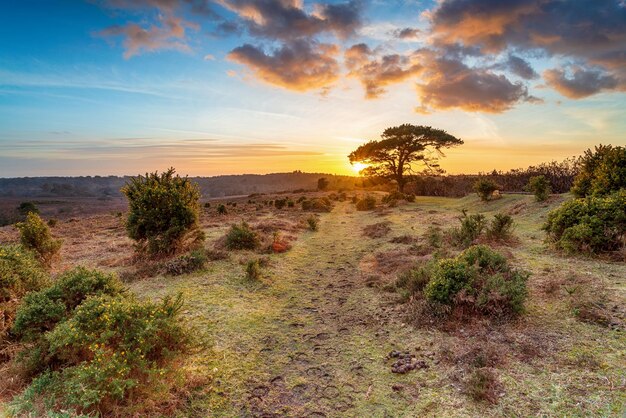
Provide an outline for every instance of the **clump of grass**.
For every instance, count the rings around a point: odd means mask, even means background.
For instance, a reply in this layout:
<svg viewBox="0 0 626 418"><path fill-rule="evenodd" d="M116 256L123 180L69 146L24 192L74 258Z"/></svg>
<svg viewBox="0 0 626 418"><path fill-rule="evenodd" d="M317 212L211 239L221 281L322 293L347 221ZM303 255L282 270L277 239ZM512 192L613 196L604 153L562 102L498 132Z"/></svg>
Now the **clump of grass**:
<svg viewBox="0 0 626 418"><path fill-rule="evenodd" d="M500 384L494 370L486 367L482 367L478 368L475 368L471 371L469 376L464 383L464 392L476 401L486 401L493 404L498 403L498 391Z"/></svg>
<svg viewBox="0 0 626 418"><path fill-rule="evenodd" d="M226 236L226 247L231 250L243 250L245 249L252 250L258 247L259 243L259 238L257 233L253 231L245 221L242 221L241 224L232 225Z"/></svg>
<svg viewBox="0 0 626 418"><path fill-rule="evenodd" d="M205 267L208 261L207 253L202 249L197 249L185 254L184 254L167 261L164 265L165 274L176 275L187 274L201 269Z"/></svg>
<svg viewBox="0 0 626 418"><path fill-rule="evenodd" d="M248 261L245 266L245 274L246 278L250 281L259 281L262 277L261 263L258 259L254 259Z"/></svg>

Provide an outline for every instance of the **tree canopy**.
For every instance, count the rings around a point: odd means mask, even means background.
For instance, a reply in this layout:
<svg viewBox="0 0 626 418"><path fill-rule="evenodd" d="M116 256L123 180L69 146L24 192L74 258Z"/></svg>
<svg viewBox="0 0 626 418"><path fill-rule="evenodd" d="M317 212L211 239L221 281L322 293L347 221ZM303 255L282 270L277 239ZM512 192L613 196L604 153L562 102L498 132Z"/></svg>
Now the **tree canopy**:
<svg viewBox="0 0 626 418"><path fill-rule="evenodd" d="M437 161L444 155L441 149L463 144L462 140L447 133L446 131L425 126L417 126L409 124L405 124L395 127L387 128L381 136L381 140L374 140L360 146L348 156L351 164L359 162L368 165L361 172L364 176L379 177L397 181L398 190L402 192L407 180L406 174L414 174L413 164L419 163L428 171L441 172Z"/></svg>

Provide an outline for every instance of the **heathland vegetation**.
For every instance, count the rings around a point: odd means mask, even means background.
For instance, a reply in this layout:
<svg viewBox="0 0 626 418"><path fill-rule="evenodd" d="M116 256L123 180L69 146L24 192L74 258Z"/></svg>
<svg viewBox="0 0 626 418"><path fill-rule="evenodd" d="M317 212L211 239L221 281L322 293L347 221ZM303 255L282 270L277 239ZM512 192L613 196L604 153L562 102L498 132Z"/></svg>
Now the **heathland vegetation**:
<svg viewBox="0 0 626 418"><path fill-rule="evenodd" d="M255 192L210 202L196 180L177 175L173 169L126 178L120 188L127 201L127 208L80 218L48 218L36 202L24 202L15 209L23 221L0 229L0 380L6 384L0 393L4 413L21 416L437 416L454 414L466 416L617 416L624 411L624 382L626 242L626 149L602 145L578 158L504 173L495 172L473 176L442 176L433 156L444 157L440 150L463 142L445 132L421 126L404 125L386 130L381 141L367 143L348 156L351 162L367 163L365 180L316 175L307 179L307 187L279 193ZM429 172L413 173L413 163L423 163Z"/></svg>

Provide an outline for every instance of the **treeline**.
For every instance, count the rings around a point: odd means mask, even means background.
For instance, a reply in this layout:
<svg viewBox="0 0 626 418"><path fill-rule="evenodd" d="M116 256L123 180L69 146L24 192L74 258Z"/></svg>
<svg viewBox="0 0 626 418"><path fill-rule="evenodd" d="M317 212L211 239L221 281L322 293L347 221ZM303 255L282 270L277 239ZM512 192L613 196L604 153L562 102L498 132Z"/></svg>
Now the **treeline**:
<svg viewBox="0 0 626 418"><path fill-rule="evenodd" d="M356 177L295 171L290 173L278 173L262 175L245 174L241 175L229 175L210 177L193 177L192 180L199 185L202 196L207 197L219 197L241 195L246 195L254 193L271 193L289 190L315 190L321 177L328 179L330 189L352 189L363 184L363 180ZM40 177L10 178L0 179L0 196L9 197L39 198L48 197L122 197L120 190L130 178L129 176L120 177L116 176L83 176L79 177Z"/></svg>
<svg viewBox="0 0 626 418"><path fill-rule="evenodd" d="M580 169L580 158L571 157L560 162L553 161L548 163L543 163L523 169L513 169L505 172L495 170L474 175L464 175L414 176L405 187L405 192L426 196L461 197L473 193L473 187L477 179L486 179L494 181L502 192L524 192L530 178L543 175L550 182L552 193L564 193L570 190Z"/></svg>

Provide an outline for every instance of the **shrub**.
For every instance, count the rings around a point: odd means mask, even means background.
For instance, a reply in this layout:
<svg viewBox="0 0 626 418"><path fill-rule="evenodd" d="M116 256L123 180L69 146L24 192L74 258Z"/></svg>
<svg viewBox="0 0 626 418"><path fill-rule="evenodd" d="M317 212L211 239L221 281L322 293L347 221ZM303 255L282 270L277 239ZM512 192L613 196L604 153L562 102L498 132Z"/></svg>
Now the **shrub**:
<svg viewBox="0 0 626 418"><path fill-rule="evenodd" d="M557 248L568 252L601 253L622 250L626 247L626 188L604 197L596 197L590 196L586 198L572 200L564 203L558 208L548 213L547 220L543 227L547 234L547 240Z"/></svg>
<svg viewBox="0 0 626 418"><path fill-rule="evenodd" d="M429 302L467 309L489 315L498 316L518 314L522 312L527 293L526 284L529 274L523 271L513 269L508 264L505 257L485 246L481 245L470 247L454 259L444 259L434 263L430 270L430 279L424 289L424 295Z"/></svg>
<svg viewBox="0 0 626 418"><path fill-rule="evenodd" d="M571 191L576 197L598 196L610 194L621 189L626 188L626 148L618 146L614 147L610 145L600 145L595 147L594 151L588 149L585 153L579 160L580 171L575 180Z"/></svg>
<svg viewBox="0 0 626 418"><path fill-rule="evenodd" d="M332 209L332 204L330 200L326 197L319 198L314 198L307 200L302 201L302 209L306 211L323 212L330 212Z"/></svg>
<svg viewBox="0 0 626 418"><path fill-rule="evenodd" d="M376 199L374 196L368 195L356 202L356 209L359 211L366 211L375 209L376 205Z"/></svg>
<svg viewBox="0 0 626 418"><path fill-rule="evenodd" d="M312 231L317 231L318 229L319 220L318 219L316 216L309 216L306 220L308 227L309 230Z"/></svg>
<svg viewBox="0 0 626 418"><path fill-rule="evenodd" d="M151 254L173 253L181 246L183 240L189 233L198 229L199 205L199 187L186 177L175 176L175 170L171 168L160 174L156 172L133 178L123 187L122 191L128 199L130 208L127 220L126 227L129 237L138 242L141 249L145 249Z"/></svg>
<svg viewBox="0 0 626 418"><path fill-rule="evenodd" d="M190 273L201 269L205 267L208 261L207 253L202 249L198 249L177 257L165 263L164 268L166 273L172 275L178 275Z"/></svg>
<svg viewBox="0 0 626 418"><path fill-rule="evenodd" d="M47 225L52 228L56 226L58 224L58 220L54 218L52 218L47 221Z"/></svg>
<svg viewBox="0 0 626 418"><path fill-rule="evenodd" d="M411 194L406 194L405 197L406 201L411 203L415 202L416 198L415 194L409 193Z"/></svg>
<svg viewBox="0 0 626 418"><path fill-rule="evenodd" d="M486 224L486 219L484 215L480 214L467 215L467 211L463 209L462 215L458 218L461 224L459 228L453 228L450 235L454 242L461 247L466 247L470 245L481 235L485 228Z"/></svg>
<svg viewBox="0 0 626 418"><path fill-rule="evenodd" d="M36 203L31 202L27 201L29 202L21 202L19 206L18 207L18 211L21 215L26 216L30 213L40 214L38 207L34 204Z"/></svg>
<svg viewBox="0 0 626 418"><path fill-rule="evenodd" d="M240 225L232 225L226 236L226 247L231 250L254 249L259 245L259 239L257 233L253 231L244 220Z"/></svg>
<svg viewBox="0 0 626 418"><path fill-rule="evenodd" d="M246 263L245 271L247 279L251 281L256 281L260 280L262 276L260 263L258 259L250 260Z"/></svg>
<svg viewBox="0 0 626 418"><path fill-rule="evenodd" d="M482 201L490 201L495 191L500 189L500 186L490 179L483 178L476 181L473 186L474 190L478 195Z"/></svg>
<svg viewBox="0 0 626 418"><path fill-rule="evenodd" d="M43 333L52 329L60 321L64 319L89 296L100 295L116 296L122 293L122 285L115 276L94 270L78 267L59 276L52 286L39 291L27 294L19 308L12 329L12 333L21 338L27 340L34 340Z"/></svg>
<svg viewBox="0 0 626 418"><path fill-rule="evenodd" d="M511 238L514 227L514 223L513 219L510 215L506 214L499 213L494 215L494 217L491 221L486 233L488 238L495 240L506 240Z"/></svg>
<svg viewBox="0 0 626 418"><path fill-rule="evenodd" d="M219 204L217 208L217 213L220 215L225 215L229 212L224 204Z"/></svg>
<svg viewBox="0 0 626 418"><path fill-rule="evenodd" d="M49 266L53 258L59 251L61 247L62 241L53 239L49 228L36 212L29 212L25 221L15 225L20 230L20 241L25 248L32 250L36 253L39 259L44 265Z"/></svg>
<svg viewBox="0 0 626 418"><path fill-rule="evenodd" d="M208 208L207 209L211 207L211 203L209 202L205 202L204 204L204 208Z"/></svg>
<svg viewBox="0 0 626 418"><path fill-rule="evenodd" d="M382 198L382 203L388 203L386 204L400 200L406 200L406 195L403 193L398 191L394 191L389 193Z"/></svg>
<svg viewBox="0 0 626 418"><path fill-rule="evenodd" d="M528 183L525 189L530 192L533 193L537 201L541 202L547 200L551 191L550 183L545 176L541 175L539 176L535 176L530 178Z"/></svg>
<svg viewBox="0 0 626 418"><path fill-rule="evenodd" d="M18 304L29 292L37 291L47 285L49 280L46 274L32 252L26 250L20 246L3 246L0 246L0 346L7 330L12 326Z"/></svg>
<svg viewBox="0 0 626 418"><path fill-rule="evenodd" d="M296 202L298 203L302 203L303 201L307 200L307 197L306 196L302 196L298 198Z"/></svg>
<svg viewBox="0 0 626 418"><path fill-rule="evenodd" d="M443 241L443 234L441 228L432 225L427 228L425 235L426 240L428 245L432 248L441 248Z"/></svg>
<svg viewBox="0 0 626 418"><path fill-rule="evenodd" d="M277 209L282 209L286 206L287 202L287 199L285 198L283 199L277 199L274 201L274 205L276 208Z"/></svg>
<svg viewBox="0 0 626 418"><path fill-rule="evenodd" d="M289 199L287 202L287 206L290 208L296 207L295 206L295 202L293 200Z"/></svg>
<svg viewBox="0 0 626 418"><path fill-rule="evenodd" d="M40 336L35 351L46 365L47 371L40 373L23 393L14 399L10 408L14 414L44 414L43 407L58 411L72 409L78 413L97 414L110 412L113 406L122 404L135 392L141 393L157 385L163 385L167 380L164 376L172 359L188 345L189 338L178 317L182 304L182 298L165 298L161 303L139 302L129 296L100 294L90 296L82 294L82 302L61 321L56 322L51 329Z"/></svg>
<svg viewBox="0 0 626 418"><path fill-rule="evenodd" d="M354 204L356 204L358 201L359 200L357 196L355 195L356 196L352 196L351 201Z"/></svg>
<svg viewBox="0 0 626 418"><path fill-rule="evenodd" d="M317 186L318 190L326 190L328 187L330 183L328 179L324 177L318 179Z"/></svg>

